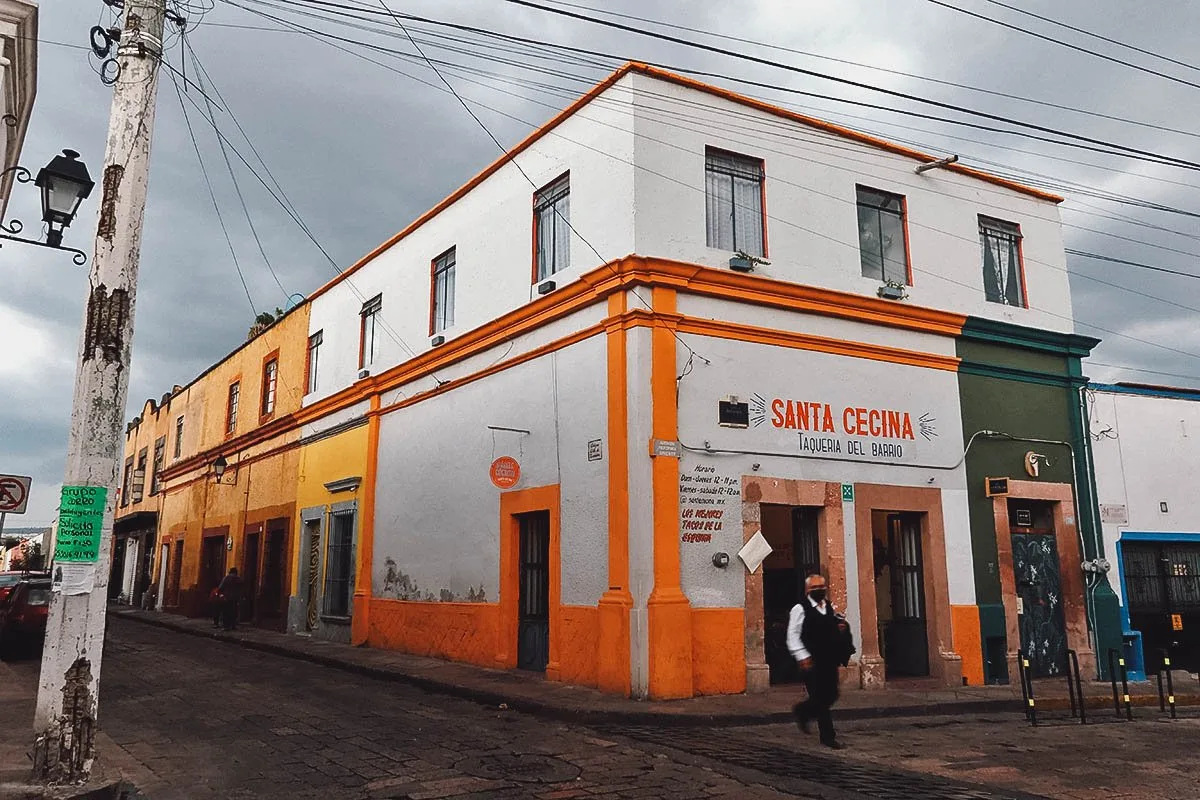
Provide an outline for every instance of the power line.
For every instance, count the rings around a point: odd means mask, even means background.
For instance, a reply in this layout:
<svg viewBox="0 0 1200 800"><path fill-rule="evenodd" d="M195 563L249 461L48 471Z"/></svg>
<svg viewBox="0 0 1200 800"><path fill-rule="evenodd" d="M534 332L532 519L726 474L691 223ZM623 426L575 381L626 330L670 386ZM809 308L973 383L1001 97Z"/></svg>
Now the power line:
<svg viewBox="0 0 1200 800"><path fill-rule="evenodd" d="M641 22L672 29L685 31L807 57L913 79L1055 109L1191 137L1200 138L1200 134L1195 131L1173 128L1048 101L985 88L857 61L807 51L751 39L634 15L617 12L562 0L542 0L548 3Z"/></svg>
<svg viewBox="0 0 1200 800"><path fill-rule="evenodd" d="M224 141L221 137L217 137L218 142L222 155L244 215L264 263L277 286L286 298L290 298L290 294L283 285L268 257L248 208L238 180L229 158L228 152ZM198 60L194 52L191 52L191 59L197 70L197 79L199 80ZM208 109L208 116L215 126L211 107L206 99L206 105ZM186 43L186 34L183 39Z"/></svg>
<svg viewBox="0 0 1200 800"><path fill-rule="evenodd" d="M926 0L933 4L1008 29L1119 65L1194 88L1200 88L1200 84L1102 53L1010 23L939 0ZM1001 3L992 3L1036 18L1091 36L1141 52L1146 52L1128 45L1060 23L1050 19L1016 9ZM1193 69L1190 65L1182 64Z"/></svg>
<svg viewBox="0 0 1200 800"><path fill-rule="evenodd" d="M1015 126L1121 150L1125 152L1169 162L1173 165L1195 170L1200 168L1200 163L1154 152L1108 142L1090 137L948 103L837 76L827 74L785 63L637 27L539 4L530 0L502 0L508 3L567 17L681 45L854 87ZM309 3L332 5L324 0L303 0ZM928 0L940 4L940 0Z"/></svg>
<svg viewBox="0 0 1200 800"><path fill-rule="evenodd" d="M1070 255L1145 269L1195 279L1200 279L1200 275L1119 258L1067 248L1065 252Z"/></svg>
<svg viewBox="0 0 1200 800"><path fill-rule="evenodd" d="M200 168L205 181L214 210L231 255L237 273L251 308L252 318L257 316L259 312L253 300L239 262L230 236L219 208L214 189L203 161L196 137L194 133L178 82L172 74L171 78L177 94L187 130L195 151Z"/></svg>

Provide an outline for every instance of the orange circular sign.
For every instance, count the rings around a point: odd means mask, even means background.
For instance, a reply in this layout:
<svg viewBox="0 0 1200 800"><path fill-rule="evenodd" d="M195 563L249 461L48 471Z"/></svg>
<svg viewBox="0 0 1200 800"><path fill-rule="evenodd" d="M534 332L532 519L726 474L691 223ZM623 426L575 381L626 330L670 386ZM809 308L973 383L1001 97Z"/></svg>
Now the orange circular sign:
<svg viewBox="0 0 1200 800"><path fill-rule="evenodd" d="M512 488L520 481L520 465L514 458L503 456L493 461L490 468L490 477L493 484L502 489Z"/></svg>

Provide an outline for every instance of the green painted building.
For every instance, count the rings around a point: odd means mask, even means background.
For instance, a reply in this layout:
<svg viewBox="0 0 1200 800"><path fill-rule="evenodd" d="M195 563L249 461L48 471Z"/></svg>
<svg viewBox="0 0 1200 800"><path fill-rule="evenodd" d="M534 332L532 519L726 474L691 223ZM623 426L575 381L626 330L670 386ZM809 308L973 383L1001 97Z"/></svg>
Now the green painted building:
<svg viewBox="0 0 1200 800"><path fill-rule="evenodd" d="M1010 679L1018 649L1029 658L1035 676L1063 674L1069 649L1078 653L1084 680L1107 674L1107 650L1121 647L1119 604L1105 574L1081 565L1104 556L1082 388L1087 384L1080 364L1099 341L1082 335L1055 333L972 317L966 322L956 348L961 361L959 381L966 460L969 511L983 681L995 683Z"/></svg>

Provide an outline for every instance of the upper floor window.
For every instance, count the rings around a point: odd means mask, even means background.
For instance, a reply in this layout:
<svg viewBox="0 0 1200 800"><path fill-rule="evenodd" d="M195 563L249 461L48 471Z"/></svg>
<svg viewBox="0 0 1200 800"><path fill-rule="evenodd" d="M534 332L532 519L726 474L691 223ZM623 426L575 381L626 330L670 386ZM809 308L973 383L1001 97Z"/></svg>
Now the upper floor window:
<svg viewBox="0 0 1200 800"><path fill-rule="evenodd" d="M742 253L757 257L765 257L764 182L764 164L760 160L708 148L706 152L706 195L707 247Z"/></svg>
<svg viewBox="0 0 1200 800"><path fill-rule="evenodd" d="M862 276L886 282L905 284L910 283L906 234L904 197L860 186L857 189L857 208Z"/></svg>
<svg viewBox="0 0 1200 800"><path fill-rule="evenodd" d="M174 450L174 458L177 459L181 457L182 451L182 444L184 429L184 415L179 415L176 420Z"/></svg>
<svg viewBox="0 0 1200 800"><path fill-rule="evenodd" d="M560 271L569 268L571 235L570 216L570 187L568 173L534 194L534 202L536 283L541 281Z"/></svg>
<svg viewBox="0 0 1200 800"><path fill-rule="evenodd" d="M1024 307L1027 301L1024 289L1024 274L1021 249L1021 234L1019 225L982 216L978 219L982 253L982 266L986 301L1015 306Z"/></svg>
<svg viewBox="0 0 1200 800"><path fill-rule="evenodd" d="M382 295L380 294L364 303L361 311L360 336L360 348L359 369L363 368L373 363L377 350L377 341L382 305Z"/></svg>
<svg viewBox="0 0 1200 800"><path fill-rule="evenodd" d="M454 322L456 249L452 248L432 261L432 278L431 335L452 327Z"/></svg>
<svg viewBox="0 0 1200 800"><path fill-rule="evenodd" d="M136 468L133 473L132 498L132 502L137 503L142 501L144 494L148 452L148 448L143 448L139 451Z"/></svg>
<svg viewBox="0 0 1200 800"><path fill-rule="evenodd" d="M263 381L261 398L261 416L268 416L274 412L276 398L278 371L278 358L272 358L265 363L263 370Z"/></svg>
<svg viewBox="0 0 1200 800"><path fill-rule="evenodd" d="M313 334L308 338L308 345L306 363L306 395L317 391L320 349L323 341L323 329Z"/></svg>
<svg viewBox="0 0 1200 800"><path fill-rule="evenodd" d="M166 437L165 435L156 439L154 446L154 452L152 466L151 489L151 494L155 494L159 493L161 486L159 475L164 465L165 459Z"/></svg>
<svg viewBox="0 0 1200 800"><path fill-rule="evenodd" d="M229 385L227 404L226 433L228 436L235 432L237 425L238 408L240 396L240 382L235 382Z"/></svg>
<svg viewBox="0 0 1200 800"><path fill-rule="evenodd" d="M132 491L134 464L134 458L131 454L125 461L121 495L121 506L126 506L129 504Z"/></svg>

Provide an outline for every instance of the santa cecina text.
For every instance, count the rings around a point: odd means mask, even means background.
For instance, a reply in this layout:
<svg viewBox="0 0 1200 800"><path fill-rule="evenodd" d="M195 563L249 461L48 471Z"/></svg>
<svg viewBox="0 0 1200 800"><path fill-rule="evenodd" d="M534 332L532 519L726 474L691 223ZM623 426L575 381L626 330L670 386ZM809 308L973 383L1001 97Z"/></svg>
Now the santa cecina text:
<svg viewBox="0 0 1200 800"><path fill-rule="evenodd" d="M837 412L827 403L794 401L775 398L771 404L771 422L773 427L836 434L835 421L840 422L842 433L853 436L914 440L915 436L909 413L895 410L846 407Z"/></svg>

